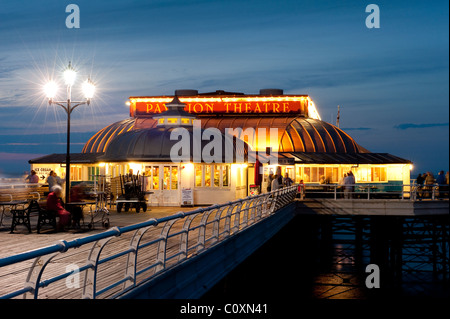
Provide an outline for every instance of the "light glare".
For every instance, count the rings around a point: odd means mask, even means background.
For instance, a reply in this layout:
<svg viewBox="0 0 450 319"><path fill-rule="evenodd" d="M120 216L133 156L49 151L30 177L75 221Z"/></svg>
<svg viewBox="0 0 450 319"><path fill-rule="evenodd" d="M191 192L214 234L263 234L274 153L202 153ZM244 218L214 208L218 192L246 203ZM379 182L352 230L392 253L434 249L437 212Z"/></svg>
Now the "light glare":
<svg viewBox="0 0 450 319"><path fill-rule="evenodd" d="M56 83L53 81L49 81L44 87L44 91L47 97L47 98L52 99L55 97L58 87Z"/></svg>

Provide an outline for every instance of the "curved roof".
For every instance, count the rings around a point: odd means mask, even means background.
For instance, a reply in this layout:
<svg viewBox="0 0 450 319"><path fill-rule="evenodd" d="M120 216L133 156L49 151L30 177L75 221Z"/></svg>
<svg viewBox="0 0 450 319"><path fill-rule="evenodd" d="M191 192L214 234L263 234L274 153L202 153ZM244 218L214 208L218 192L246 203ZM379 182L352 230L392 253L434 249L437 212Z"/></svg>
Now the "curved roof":
<svg viewBox="0 0 450 319"><path fill-rule="evenodd" d="M133 129L135 125L135 119L131 118L125 120L119 121L107 126L99 131L90 138L86 143L83 148L82 153L101 153L105 152L108 145L115 137L125 132L127 132Z"/></svg>
<svg viewBox="0 0 450 319"><path fill-rule="evenodd" d="M247 128L278 128L278 138L279 152L340 153L366 153L370 152L357 144L354 139L342 130L331 124L317 119L290 116L286 117L200 117L202 129L213 127L218 128L224 134L226 128L241 128L244 130ZM85 153L97 153L106 152L108 145L118 136L130 131L152 128L156 127L156 120L151 118L143 119L137 119L132 118L114 123L104 128L94 135L85 145L82 152ZM254 145L253 141L249 141L249 145ZM269 135L267 132L267 139Z"/></svg>
<svg viewBox="0 0 450 319"><path fill-rule="evenodd" d="M354 139L342 130L331 124L317 119L290 116L292 117L233 117L211 118L201 118L202 122L202 127L218 127L223 133L226 128L241 128L244 130L247 128L278 128L278 138L279 152L309 152L313 153L317 152L334 153L364 153L369 152L357 144ZM269 136L267 131L266 136ZM253 145L253 143L248 144Z"/></svg>
<svg viewBox="0 0 450 319"><path fill-rule="evenodd" d="M193 143L194 127L164 127L160 126L155 128L132 130L121 134L112 140L108 146L104 155L99 158L99 160L106 161L171 161L175 162L184 161L190 161L199 162L205 159L205 154L220 157L214 162L238 162L248 160L248 145L245 143L238 143L217 131L209 131L215 135L211 140L207 140L201 139L200 151L195 151ZM220 149L217 149L218 153L214 154L216 150L212 147L215 143L216 139L220 139ZM179 142L184 139L188 139L186 144ZM228 149L232 150L233 154L226 154ZM177 133L172 140L171 138L172 133ZM172 154L170 152L179 150L177 154ZM204 129L199 132L203 135ZM233 158L225 158L228 155Z"/></svg>

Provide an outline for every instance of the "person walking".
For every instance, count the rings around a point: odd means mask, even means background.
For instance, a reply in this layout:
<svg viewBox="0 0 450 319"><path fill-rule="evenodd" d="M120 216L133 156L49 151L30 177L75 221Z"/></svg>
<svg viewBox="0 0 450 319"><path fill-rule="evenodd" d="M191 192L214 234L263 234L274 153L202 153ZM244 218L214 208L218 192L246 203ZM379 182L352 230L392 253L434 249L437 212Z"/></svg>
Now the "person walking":
<svg viewBox="0 0 450 319"><path fill-rule="evenodd" d="M271 184L271 189L272 191L280 189L282 187L282 183L279 182L279 177L282 177L277 175L279 174L275 174Z"/></svg>
<svg viewBox="0 0 450 319"><path fill-rule="evenodd" d="M353 173L350 170L347 175L348 176L344 178L344 195L345 199L349 199L352 198L352 193L354 188L355 180Z"/></svg>

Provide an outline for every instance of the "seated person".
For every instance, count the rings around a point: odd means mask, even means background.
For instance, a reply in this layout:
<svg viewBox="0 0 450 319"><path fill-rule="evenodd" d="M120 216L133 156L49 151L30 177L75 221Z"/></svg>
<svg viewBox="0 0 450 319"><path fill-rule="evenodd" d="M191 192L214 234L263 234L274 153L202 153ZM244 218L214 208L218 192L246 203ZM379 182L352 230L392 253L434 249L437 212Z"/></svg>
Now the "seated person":
<svg viewBox="0 0 450 319"><path fill-rule="evenodd" d="M57 225L57 231L64 230L64 227L68 225L70 221L70 213L63 208L61 197L62 189L60 185L56 185L51 189L51 193L48 194L46 207L48 211L54 211L59 218L59 222Z"/></svg>

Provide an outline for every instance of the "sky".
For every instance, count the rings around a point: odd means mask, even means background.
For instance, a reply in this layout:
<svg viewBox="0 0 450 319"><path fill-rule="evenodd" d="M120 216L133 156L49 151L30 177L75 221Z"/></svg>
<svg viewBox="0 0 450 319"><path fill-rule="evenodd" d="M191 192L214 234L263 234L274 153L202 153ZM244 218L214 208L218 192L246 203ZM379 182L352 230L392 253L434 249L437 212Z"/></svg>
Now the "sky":
<svg viewBox="0 0 450 319"><path fill-rule="evenodd" d="M19 175L29 169L28 159L52 153L66 153L66 114L61 107L48 104L42 87L50 78L62 83L62 72L70 60L78 72L72 95L73 100L82 99L81 82L89 76L96 83L97 91L91 104L78 107L71 115L71 152L80 152L84 144L95 132L112 123L129 117L129 110L125 103L129 96L173 94L176 89L196 89L202 92L221 90L251 94L263 88L280 88L287 94L308 94L314 101L323 121L335 124L338 104L340 108L340 127L371 152L388 153L413 161L412 177L419 172L449 170L449 9L447 1L385 1L219 0L99 1L69 0L43 0L37 1L1 0L0 5L0 176ZM65 10L70 3L78 5L80 12L80 28L67 28L65 19L72 13ZM379 6L380 28L368 28L366 6L373 3ZM65 90L60 90L59 97L65 98Z"/></svg>

